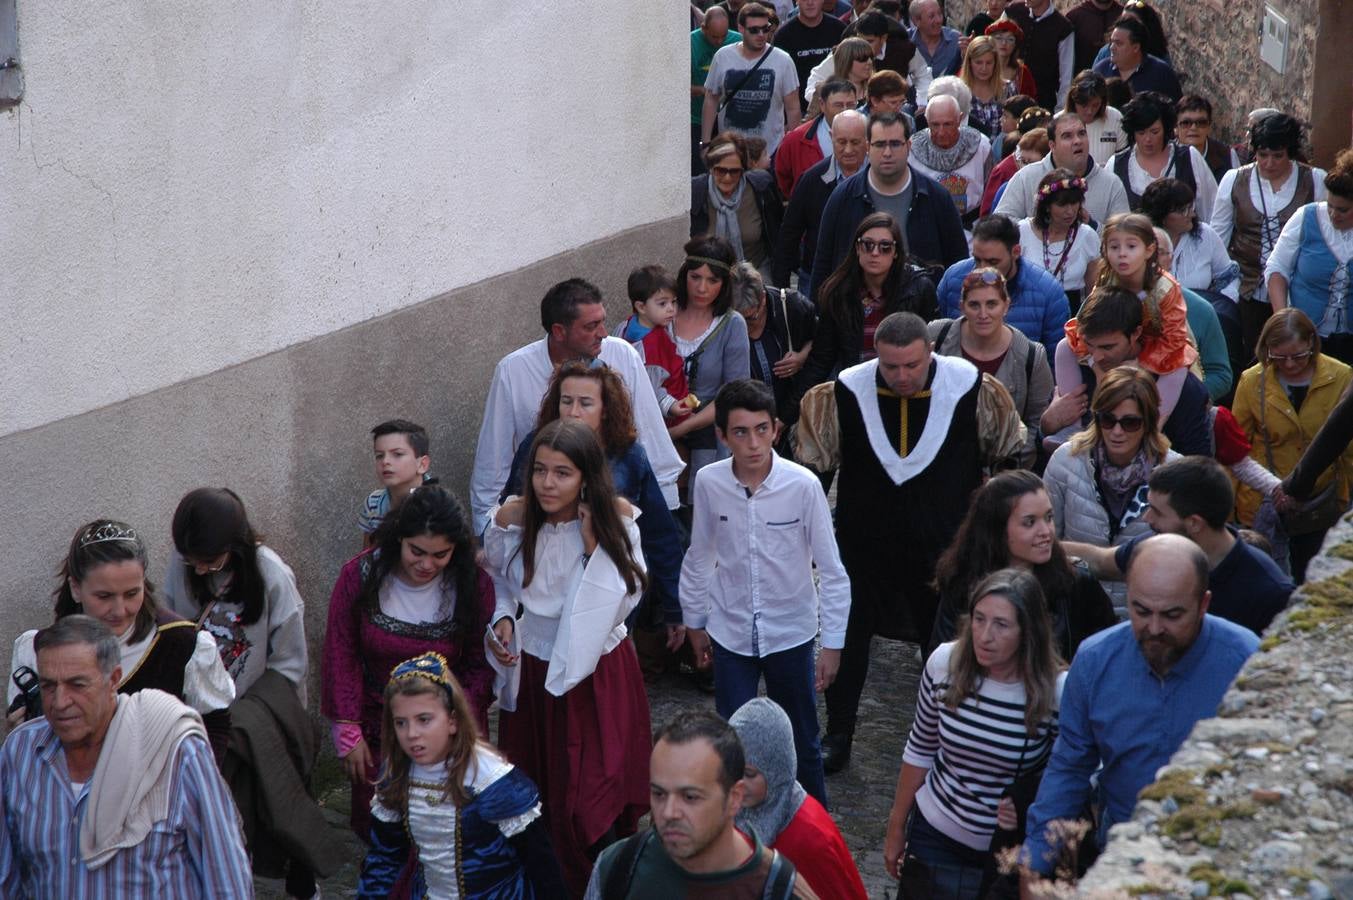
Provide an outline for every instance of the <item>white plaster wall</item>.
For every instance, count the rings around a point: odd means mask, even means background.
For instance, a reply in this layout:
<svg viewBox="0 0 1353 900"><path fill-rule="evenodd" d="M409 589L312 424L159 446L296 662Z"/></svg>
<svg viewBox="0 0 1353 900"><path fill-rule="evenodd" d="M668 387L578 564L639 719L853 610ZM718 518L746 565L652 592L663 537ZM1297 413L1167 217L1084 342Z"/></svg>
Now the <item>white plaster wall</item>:
<svg viewBox="0 0 1353 900"><path fill-rule="evenodd" d="M19 0L19 31L27 93L20 107L0 117L0 433L19 432L217 370L401 308L634 226L676 216L688 209L687 12L683 4L598 4L581 0L397 2L86 3L76 0Z"/></svg>

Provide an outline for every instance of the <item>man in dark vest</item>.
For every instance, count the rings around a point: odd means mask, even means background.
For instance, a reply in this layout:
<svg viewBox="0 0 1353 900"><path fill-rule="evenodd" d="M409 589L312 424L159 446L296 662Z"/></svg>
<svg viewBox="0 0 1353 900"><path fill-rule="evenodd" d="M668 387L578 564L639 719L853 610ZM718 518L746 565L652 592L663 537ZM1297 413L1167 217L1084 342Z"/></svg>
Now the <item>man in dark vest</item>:
<svg viewBox="0 0 1353 900"><path fill-rule="evenodd" d="M1259 332L1272 311L1262 273L1274 244L1288 219L1305 204L1325 200L1324 172L1300 162L1302 131L1300 123L1288 114L1274 113L1255 121L1250 130L1250 143L1255 161L1225 173L1219 185L1211 224L1228 248L1228 254L1242 270L1239 303L1242 349L1247 359L1252 359Z"/></svg>
<svg viewBox="0 0 1353 900"><path fill-rule="evenodd" d="M837 538L852 587L851 611L837 680L825 692L828 723L822 746L824 771L838 772L849 760L859 701L866 680L872 635L921 643L929 638L938 602L933 586L934 562L951 541L984 474L1013 460L1024 440L1024 428L1006 388L961 358L933 355L924 320L911 312L887 315L874 334L877 358L842 371L834 390L841 451L837 506Z"/></svg>
<svg viewBox="0 0 1353 900"><path fill-rule="evenodd" d="M1024 34L1023 58L1034 76L1039 104L1049 110L1062 109L1075 71L1075 29L1065 16L1055 9L1050 0L1020 0L1007 6L1005 15L1020 27Z"/></svg>
<svg viewBox="0 0 1353 900"><path fill-rule="evenodd" d="M1074 70L1077 74L1092 67L1097 54L1103 45L1110 30L1124 10L1124 5L1116 0L1084 0L1066 12L1066 17L1074 29Z"/></svg>

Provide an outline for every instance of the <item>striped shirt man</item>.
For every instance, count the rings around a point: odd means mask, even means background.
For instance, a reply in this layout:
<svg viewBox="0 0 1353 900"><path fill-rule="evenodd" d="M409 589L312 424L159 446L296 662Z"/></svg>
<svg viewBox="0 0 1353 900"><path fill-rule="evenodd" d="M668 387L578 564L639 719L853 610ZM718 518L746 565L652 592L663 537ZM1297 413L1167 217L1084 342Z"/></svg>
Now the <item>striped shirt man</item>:
<svg viewBox="0 0 1353 900"><path fill-rule="evenodd" d="M916 793L915 806L933 828L960 843L977 850L987 851L996 827L996 809L1003 791L1020 775L1044 768L1057 734L1056 706L1050 719L1040 724L1035 735L1030 735L1025 725L1025 694L1023 684L982 681L976 696L969 696L951 710L942 699L948 687L950 654L956 643L941 644L931 655L922 674L915 719L904 754L904 763L928 770L923 786ZM1066 672L1057 676L1056 699L1059 704Z"/></svg>
<svg viewBox="0 0 1353 900"><path fill-rule="evenodd" d="M76 784L70 780L62 747L46 719L36 719L14 731L0 749L0 819L5 825L4 839L0 841L0 897L67 897L88 900L120 900L131 897L211 898L215 900L253 897L253 881L234 803L216 767L209 744L196 734L183 738L175 760L168 819L155 823L145 841L117 852L107 863L91 871L81 858L78 844L81 819L88 811L91 782ZM120 766L107 769L107 775L117 775ZM136 766L137 760L125 760L126 766Z"/></svg>

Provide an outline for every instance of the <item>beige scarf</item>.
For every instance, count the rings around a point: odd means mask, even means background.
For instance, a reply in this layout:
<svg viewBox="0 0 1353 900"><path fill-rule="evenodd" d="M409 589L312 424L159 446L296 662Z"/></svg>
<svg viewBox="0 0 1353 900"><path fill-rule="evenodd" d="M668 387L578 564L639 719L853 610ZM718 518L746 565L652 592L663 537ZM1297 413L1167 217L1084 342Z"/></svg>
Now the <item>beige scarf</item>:
<svg viewBox="0 0 1353 900"><path fill-rule="evenodd" d="M181 740L193 734L208 739L199 714L168 693L151 689L120 697L95 767L89 797L79 832L79 852L88 869L95 870L111 860L119 850L137 845L147 837L154 824L168 818L174 759Z"/></svg>

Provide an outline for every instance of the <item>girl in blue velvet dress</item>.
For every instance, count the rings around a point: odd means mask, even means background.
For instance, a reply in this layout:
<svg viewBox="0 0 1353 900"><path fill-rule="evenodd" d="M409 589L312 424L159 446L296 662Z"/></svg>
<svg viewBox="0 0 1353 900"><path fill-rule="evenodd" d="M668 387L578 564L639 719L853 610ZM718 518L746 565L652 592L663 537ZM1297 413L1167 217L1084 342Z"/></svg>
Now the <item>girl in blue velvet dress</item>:
<svg viewBox="0 0 1353 900"><path fill-rule="evenodd" d="M357 893L360 898L390 897L524 900L565 896L561 874L541 817L540 797L534 783L480 739L475 718L444 657L428 652L395 667L386 689L382 728L382 770L372 802L371 847L363 865Z"/></svg>

